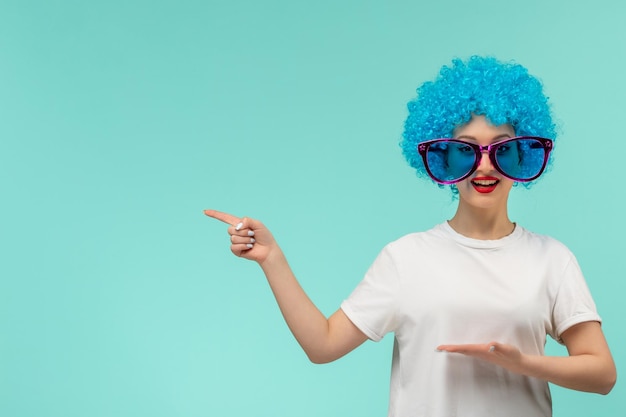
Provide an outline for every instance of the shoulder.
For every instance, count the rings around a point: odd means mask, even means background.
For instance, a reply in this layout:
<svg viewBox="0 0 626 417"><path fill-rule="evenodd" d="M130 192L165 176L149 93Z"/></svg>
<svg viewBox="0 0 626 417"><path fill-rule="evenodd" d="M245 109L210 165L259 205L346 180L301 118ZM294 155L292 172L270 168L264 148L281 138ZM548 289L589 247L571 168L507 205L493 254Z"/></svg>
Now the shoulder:
<svg viewBox="0 0 626 417"><path fill-rule="evenodd" d="M560 241L550 236L533 232L526 229L522 228L522 232L520 242L522 245L526 245L527 247L536 249L548 255L557 255L569 258L570 257L575 257L568 247Z"/></svg>
<svg viewBox="0 0 626 417"><path fill-rule="evenodd" d="M443 253L449 253L443 246L436 243L444 237L439 237L436 230L437 226L427 231L409 233L385 245L371 265L367 276L384 276L386 281L391 276L402 277L408 272L412 274L416 271L420 270L437 258Z"/></svg>
<svg viewBox="0 0 626 417"><path fill-rule="evenodd" d="M427 231L413 232L405 235L389 243L387 246L396 248L411 245L427 243L431 243L441 239L445 239L445 233L443 229L442 225L437 225Z"/></svg>
<svg viewBox="0 0 626 417"><path fill-rule="evenodd" d="M393 258L403 258L409 255L413 257L441 250L445 244L449 241L440 225L438 225L429 230L418 232L409 233L389 243L383 248L382 253Z"/></svg>
<svg viewBox="0 0 626 417"><path fill-rule="evenodd" d="M535 245L539 245L543 247L549 248L553 248L554 250L558 250L571 253L567 246L559 240L547 235L533 232L520 226L522 230L522 235L526 242Z"/></svg>

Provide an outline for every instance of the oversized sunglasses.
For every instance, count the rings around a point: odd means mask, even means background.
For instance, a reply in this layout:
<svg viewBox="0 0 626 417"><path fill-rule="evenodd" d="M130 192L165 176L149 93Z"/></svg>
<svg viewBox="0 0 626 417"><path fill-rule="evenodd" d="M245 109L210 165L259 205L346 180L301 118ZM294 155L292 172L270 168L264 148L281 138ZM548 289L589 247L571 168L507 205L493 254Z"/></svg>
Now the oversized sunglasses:
<svg viewBox="0 0 626 417"><path fill-rule="evenodd" d="M418 151L422 158L429 176L439 184L453 184L464 180L477 170L484 152L488 153L489 159L496 170L505 177L518 182L529 182L539 177L545 168L551 151L553 147L553 140L544 138L528 136L521 136L506 139L484 146L456 139L435 139L418 144Z"/></svg>

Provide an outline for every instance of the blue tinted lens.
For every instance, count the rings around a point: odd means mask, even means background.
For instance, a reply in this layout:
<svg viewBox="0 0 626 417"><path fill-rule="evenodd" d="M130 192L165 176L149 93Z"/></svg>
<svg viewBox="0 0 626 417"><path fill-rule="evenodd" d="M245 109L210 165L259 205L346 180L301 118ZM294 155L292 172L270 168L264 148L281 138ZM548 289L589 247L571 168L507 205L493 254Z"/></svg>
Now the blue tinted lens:
<svg viewBox="0 0 626 417"><path fill-rule="evenodd" d="M476 151L470 146L463 143L448 141L436 142L430 145L426 154L427 163L431 173L438 181L455 181L470 173L475 164L476 160Z"/></svg>
<svg viewBox="0 0 626 417"><path fill-rule="evenodd" d="M514 179L523 180L534 178L541 172L544 162L546 150L543 144L538 140L530 138L523 138L506 142L498 146L495 152L495 158L497 163L504 174Z"/></svg>

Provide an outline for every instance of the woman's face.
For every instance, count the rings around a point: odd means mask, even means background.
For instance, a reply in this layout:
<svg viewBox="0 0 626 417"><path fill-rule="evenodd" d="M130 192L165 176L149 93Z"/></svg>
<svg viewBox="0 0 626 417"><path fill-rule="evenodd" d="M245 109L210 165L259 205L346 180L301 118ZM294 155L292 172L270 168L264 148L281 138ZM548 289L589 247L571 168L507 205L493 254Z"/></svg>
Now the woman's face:
<svg viewBox="0 0 626 417"><path fill-rule="evenodd" d="M493 166L486 151L482 156L479 167L470 177L456 184L462 204L467 204L479 208L501 207L505 209L508 196L514 182L500 174ZM484 116L474 116L468 123L455 129L454 138L484 146L506 138L515 137L515 132L512 126L508 124L497 126L492 125ZM448 163L454 163L454 155L448 155Z"/></svg>

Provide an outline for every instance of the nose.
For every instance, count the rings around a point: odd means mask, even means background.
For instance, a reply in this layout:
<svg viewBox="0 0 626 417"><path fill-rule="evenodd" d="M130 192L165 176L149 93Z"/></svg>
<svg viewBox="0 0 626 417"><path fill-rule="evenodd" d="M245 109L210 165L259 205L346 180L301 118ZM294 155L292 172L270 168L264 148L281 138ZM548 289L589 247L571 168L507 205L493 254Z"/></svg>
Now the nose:
<svg viewBox="0 0 626 417"><path fill-rule="evenodd" d="M489 171L493 170L493 166L487 150L483 150L481 153L481 159L478 168L479 170L488 171Z"/></svg>

